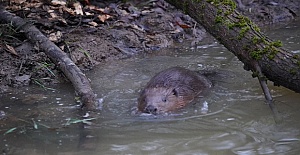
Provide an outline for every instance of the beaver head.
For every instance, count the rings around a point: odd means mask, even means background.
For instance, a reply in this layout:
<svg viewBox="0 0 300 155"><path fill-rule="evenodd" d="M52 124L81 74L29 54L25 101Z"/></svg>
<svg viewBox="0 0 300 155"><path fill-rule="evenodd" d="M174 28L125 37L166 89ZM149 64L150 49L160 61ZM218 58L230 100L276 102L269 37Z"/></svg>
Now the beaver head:
<svg viewBox="0 0 300 155"><path fill-rule="evenodd" d="M156 87L152 88L148 88L144 90L143 91L139 99L138 100L138 107L139 111L146 113L156 114L170 111L181 108L182 107L186 104L181 97L176 89L177 88L175 88Z"/></svg>
<svg viewBox="0 0 300 155"><path fill-rule="evenodd" d="M198 73L179 67L173 67L162 71L155 75L148 83L145 87L143 91L142 91L138 100L138 110L142 112L156 114L175 110L183 107L192 101L196 97L205 90L211 87L211 82L207 78L203 76Z"/></svg>

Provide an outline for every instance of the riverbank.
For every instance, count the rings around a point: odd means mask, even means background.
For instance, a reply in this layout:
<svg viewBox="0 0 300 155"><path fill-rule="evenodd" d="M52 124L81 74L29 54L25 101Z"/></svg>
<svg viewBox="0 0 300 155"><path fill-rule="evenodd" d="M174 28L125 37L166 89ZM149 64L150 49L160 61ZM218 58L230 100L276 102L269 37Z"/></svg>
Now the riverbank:
<svg viewBox="0 0 300 155"><path fill-rule="evenodd" d="M174 47L182 42L190 42L191 46L196 45L204 38L209 36L201 26L188 16L162 0L158 0L143 2L132 0L125 3L115 0L109 1L86 1L83 3L76 2L67 4L63 1L53 1L46 3L39 1L30 2L24 1L11 1L11 3L3 3L7 10L23 18L26 18L36 26L69 56L83 71L87 71L93 68L99 64L126 58L142 54L147 53L167 47ZM0 63L1 67L0 78L0 92L8 91L12 87L18 87L31 84L35 84L45 86L57 83L68 81L52 62L36 45L32 45L29 41L25 39L22 33L11 29L9 25L5 24L0 27L3 36L0 43ZM285 23L292 20L298 15L299 11L300 2L294 2L290 0L268 1L252 1L243 0L239 1L237 10L249 17L260 26L271 24Z"/></svg>

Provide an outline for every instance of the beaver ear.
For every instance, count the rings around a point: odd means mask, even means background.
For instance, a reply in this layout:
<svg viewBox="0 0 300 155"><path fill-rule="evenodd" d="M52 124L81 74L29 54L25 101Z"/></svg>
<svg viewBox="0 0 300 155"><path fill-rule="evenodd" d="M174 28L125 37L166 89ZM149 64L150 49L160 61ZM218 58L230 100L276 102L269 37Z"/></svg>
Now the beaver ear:
<svg viewBox="0 0 300 155"><path fill-rule="evenodd" d="M172 91L173 95L176 95L174 96L178 97L178 91L174 88Z"/></svg>

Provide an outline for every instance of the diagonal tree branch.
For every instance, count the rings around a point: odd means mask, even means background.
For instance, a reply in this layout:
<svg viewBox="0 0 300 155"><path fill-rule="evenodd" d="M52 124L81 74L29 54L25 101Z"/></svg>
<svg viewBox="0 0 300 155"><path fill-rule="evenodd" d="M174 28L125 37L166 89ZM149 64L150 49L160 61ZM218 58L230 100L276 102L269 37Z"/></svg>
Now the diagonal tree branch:
<svg viewBox="0 0 300 155"><path fill-rule="evenodd" d="M300 55L295 54L281 48L282 44L280 41L273 41L260 32L259 28L246 17L242 15L235 10L236 5L234 1L230 0L225 1L217 0L166 0L166 1L187 13L199 23L213 36L218 40L230 51L239 58L239 60L243 62L246 70L251 70L254 76L256 76L260 79L264 78L273 81L276 86L283 86L299 93L300 91ZM263 75L261 75L257 69L257 63Z"/></svg>
<svg viewBox="0 0 300 155"><path fill-rule="evenodd" d="M81 71L66 54L45 36L32 24L17 16L12 14L0 7L0 21L4 23L11 23L15 27L16 27L25 33L26 37L33 43L38 45L42 51L44 51L47 55L61 70L72 83L83 104L83 106L90 110L95 109L96 105L95 95L92 90L89 80L87 78Z"/></svg>

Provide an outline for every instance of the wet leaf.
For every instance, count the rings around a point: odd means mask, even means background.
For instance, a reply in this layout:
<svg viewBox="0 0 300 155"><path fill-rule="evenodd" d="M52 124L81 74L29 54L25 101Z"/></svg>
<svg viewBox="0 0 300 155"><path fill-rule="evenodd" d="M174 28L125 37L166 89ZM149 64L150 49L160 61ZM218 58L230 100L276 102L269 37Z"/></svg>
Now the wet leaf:
<svg viewBox="0 0 300 155"><path fill-rule="evenodd" d="M34 129L38 129L38 125L37 124L34 120L33 118L32 120L34 128Z"/></svg>
<svg viewBox="0 0 300 155"><path fill-rule="evenodd" d="M12 128L7 131L2 135L5 135L11 133L18 128L15 127L13 128Z"/></svg>
<svg viewBox="0 0 300 155"><path fill-rule="evenodd" d="M66 124L64 125L67 126L73 124L82 123L89 124L90 126L91 122L88 122L95 119L97 118L93 118L79 119L74 119L68 118L70 119L66 119L68 120Z"/></svg>

